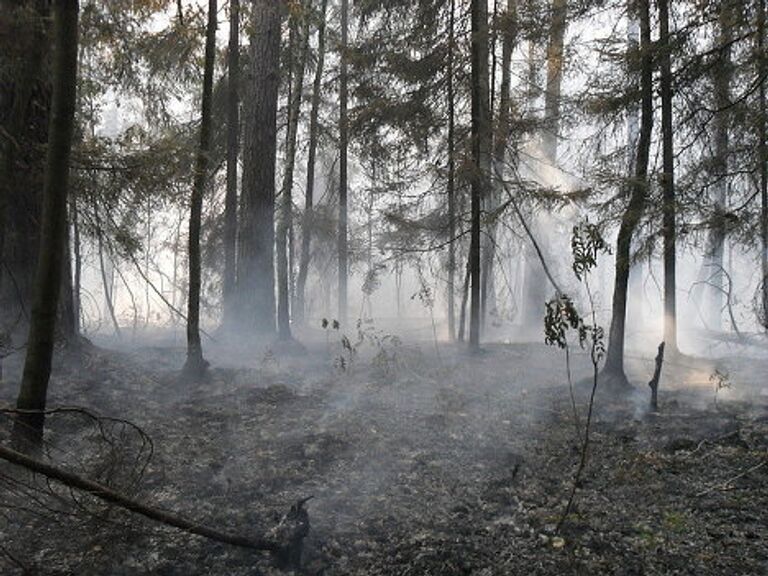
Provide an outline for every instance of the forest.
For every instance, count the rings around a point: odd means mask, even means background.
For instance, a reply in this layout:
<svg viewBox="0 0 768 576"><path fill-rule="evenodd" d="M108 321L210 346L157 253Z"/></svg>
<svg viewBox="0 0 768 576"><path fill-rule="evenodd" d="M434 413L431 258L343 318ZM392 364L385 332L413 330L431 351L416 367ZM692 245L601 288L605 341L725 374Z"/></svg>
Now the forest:
<svg viewBox="0 0 768 576"><path fill-rule="evenodd" d="M768 71L765 0L0 0L0 574L12 576L183 575L440 575L768 575Z"/></svg>

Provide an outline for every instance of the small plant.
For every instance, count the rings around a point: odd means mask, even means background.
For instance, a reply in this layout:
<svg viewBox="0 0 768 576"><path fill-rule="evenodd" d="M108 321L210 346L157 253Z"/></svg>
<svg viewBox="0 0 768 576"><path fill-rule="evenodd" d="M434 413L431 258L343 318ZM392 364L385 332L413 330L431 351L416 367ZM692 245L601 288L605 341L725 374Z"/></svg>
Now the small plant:
<svg viewBox="0 0 768 576"><path fill-rule="evenodd" d="M718 399L719 393L723 390L732 388L729 373L720 371L719 369L715 369L715 371L710 375L709 380L713 385L714 389L714 404L716 409L718 406Z"/></svg>
<svg viewBox="0 0 768 576"><path fill-rule="evenodd" d="M598 227L588 222L583 222L573 227L571 246L574 261L572 267L575 277L585 286L590 306L590 321L585 321L569 296L559 291L554 299L546 303L545 326L545 342L549 345L554 345L566 351L566 365L573 409L578 434L580 429L573 390L570 365L570 351L567 334L572 331L576 333L579 346L583 349L588 346L593 370L592 385L579 465L574 478L568 502L557 526L558 533L570 513L575 498L575 494L587 462L591 423L600 365L605 355L606 350L604 329L597 323L594 300L589 282L589 274L596 267L598 254L609 252L608 245L602 237Z"/></svg>

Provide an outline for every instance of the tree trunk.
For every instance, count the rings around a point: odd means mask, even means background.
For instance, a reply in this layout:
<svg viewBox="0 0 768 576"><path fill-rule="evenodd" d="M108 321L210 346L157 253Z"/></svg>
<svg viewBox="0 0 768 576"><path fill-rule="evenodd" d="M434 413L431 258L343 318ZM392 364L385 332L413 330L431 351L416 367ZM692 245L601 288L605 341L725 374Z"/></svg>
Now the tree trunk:
<svg viewBox="0 0 768 576"><path fill-rule="evenodd" d="M300 324L304 322L306 309L305 294L311 254L311 247L314 207L315 170L319 131L319 110L321 102L325 52L325 35L327 4L328 0L322 0L317 34L318 38L317 59L313 88L310 117L309 134L309 143L307 165L307 177L305 197L305 206L302 230L301 252L296 289L296 308L294 312L294 321Z"/></svg>
<svg viewBox="0 0 768 576"><path fill-rule="evenodd" d="M471 189L471 238L469 259L470 263L471 291L469 335L469 348L474 351L479 350L480 340L481 253L481 204L489 190L491 134L489 110L488 27L487 1L483 0L473 0L471 8L472 24L472 39L471 43L472 63L472 117L471 126L473 166L474 170Z"/></svg>
<svg viewBox="0 0 768 576"><path fill-rule="evenodd" d="M241 198L241 213L238 264L238 293L241 301L240 314L258 333L273 334L275 329L274 251L275 181L277 138L277 113L280 57L281 3L270 0L252 0L253 23L251 42L249 96L245 108L244 168Z"/></svg>
<svg viewBox="0 0 768 576"><path fill-rule="evenodd" d="M288 49L293 53L291 58L293 82L289 104L284 178L281 193L281 211L278 227L276 250L278 289L278 335L281 340L288 340L292 338L290 325L289 264L287 250L290 230L292 226L293 205L292 194L298 130L303 92L305 67L309 44L309 6L303 5L301 14L291 16L291 25L294 29L294 41ZM301 22L296 21L300 18Z"/></svg>
<svg viewBox="0 0 768 576"><path fill-rule="evenodd" d="M660 50L662 127L663 161L662 187L663 193L664 287L664 339L668 354L674 355L678 351L676 319L676 203L674 181L674 164L672 103L673 97L669 28L669 0L658 0L659 21L660 33L659 38Z"/></svg>
<svg viewBox="0 0 768 576"><path fill-rule="evenodd" d="M724 264L724 246L726 238L726 218L725 214L728 196L729 133L730 113L731 51L730 45L731 41L732 13L726 1L720 3L718 21L720 50L717 63L712 72L717 113L714 119L715 129L715 153L712 178L715 182L714 191L714 218L709 233L709 245L705 260L704 276L707 281L705 293L707 295L705 312L706 322L709 328L718 331L722 330L722 314L724 306L725 283Z"/></svg>
<svg viewBox="0 0 768 576"><path fill-rule="evenodd" d="M765 25L766 11L765 0L760 0L758 8L757 53L760 83L759 96L758 157L760 178L759 182L761 202L761 213L760 222L761 244L762 294L762 320L764 329L768 329L768 144L766 140L768 136L767 122L765 78L768 73L765 50Z"/></svg>
<svg viewBox="0 0 768 576"><path fill-rule="evenodd" d="M189 376L198 377L204 373L208 365L203 356L200 331L201 255L200 242L203 198L209 174L212 119L213 79L215 52L216 48L217 0L209 0L206 36L199 148L196 157L193 187L190 205L189 236L189 285L187 323L187 357L183 372Z"/></svg>
<svg viewBox="0 0 768 576"><path fill-rule="evenodd" d="M239 36L240 0L230 0L229 25L229 39L227 60L228 74L227 115L227 163L224 228L224 248L225 256L222 293L223 303L223 327L228 330L232 327L237 314L237 308L235 300L236 278L236 265L238 174L237 166L239 153L240 120L239 115L239 85L240 81L239 62L240 41Z"/></svg>
<svg viewBox="0 0 768 576"><path fill-rule="evenodd" d="M341 16L340 79L339 102L340 112L339 127L340 149L339 175L340 179L339 195L338 264L338 319L344 329L346 329L348 306L347 290L348 278L348 208L347 204L348 182L348 168L347 164L348 146L348 24L349 0L341 0Z"/></svg>
<svg viewBox="0 0 768 576"><path fill-rule="evenodd" d="M76 101L79 5L77 0L54 0L53 5L54 53L52 102L45 170L41 233L27 350L17 408L24 410L40 411L45 409L53 354L60 289L64 265L63 245L67 223L66 217L70 159ZM44 416L42 412L19 414L14 427L14 436L21 445L39 446L42 439Z"/></svg>
<svg viewBox="0 0 768 576"><path fill-rule="evenodd" d="M641 43L640 47L641 63L640 83L641 99L641 123L634 165L634 174L629 184L630 198L627 208L623 215L618 235L615 260L615 276L612 306L612 317L609 335L609 342L603 374L619 387L629 387L624 370L625 329L627 310L627 295L631 264L631 252L632 238L644 211L647 200L648 186L648 166L653 124L653 62L649 0L638 0L637 7L639 14Z"/></svg>
<svg viewBox="0 0 768 576"><path fill-rule="evenodd" d="M547 54L547 73L545 97L544 122L544 129L542 135L542 150L545 161L555 167L557 163L557 150L560 125L561 91L564 63L564 41L567 22L567 13L568 5L567 0L552 0L552 16Z"/></svg>
<svg viewBox="0 0 768 576"><path fill-rule="evenodd" d="M511 60L516 41L517 31L517 19L516 0L507 0L507 7L501 21L497 26L502 31L502 75L499 100L499 109L494 138L493 168L493 178L504 178L510 132L510 113ZM490 222L488 227L486 248L483 256L481 317L484 325L487 321L489 312L496 315L495 272L497 224L495 219ZM501 188L501 183L497 181L497 185L492 188L489 200L489 211L495 213L502 193Z"/></svg>
<svg viewBox="0 0 768 576"><path fill-rule="evenodd" d="M454 84L455 52L455 0L450 0L449 29L448 64L447 73L448 125L448 164L447 187L448 217L448 232L449 236L447 274L448 272L447 287L448 325L449 339L453 341L456 337L455 298L456 252L456 236L457 232L456 219L456 170L455 147L455 88Z"/></svg>

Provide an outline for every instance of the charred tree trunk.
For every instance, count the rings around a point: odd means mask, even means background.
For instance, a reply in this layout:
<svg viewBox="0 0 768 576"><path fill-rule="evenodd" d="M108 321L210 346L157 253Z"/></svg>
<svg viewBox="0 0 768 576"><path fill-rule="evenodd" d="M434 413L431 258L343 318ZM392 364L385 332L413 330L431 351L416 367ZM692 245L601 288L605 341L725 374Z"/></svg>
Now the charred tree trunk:
<svg viewBox="0 0 768 576"><path fill-rule="evenodd" d="M649 0L638 0L637 7L639 14L641 43L640 48L640 71L641 123L632 178L629 185L630 198L629 203L623 215L618 235L615 260L615 277L609 342L603 376L616 387L625 388L629 386L624 370L625 327L627 312L627 298L629 278L631 266L631 252L632 238L644 211L647 200L648 182L648 165L653 123L653 62Z"/></svg>
<svg viewBox="0 0 768 576"><path fill-rule="evenodd" d="M277 138L277 113L279 78L281 18L280 3L269 0L252 0L253 22L250 63L252 70L249 86L250 92L245 110L244 170L241 197L241 212L238 263L238 293L242 303L240 314L257 333L273 335L275 328L274 254L275 181Z"/></svg>
<svg viewBox="0 0 768 576"><path fill-rule="evenodd" d="M339 122L340 153L339 170L339 208L338 243L338 319L344 329L346 329L348 306L348 297L347 293L348 281L348 208L347 204L348 184L348 56L348 26L349 0L341 0L341 20L340 77L339 104L340 113Z"/></svg>
<svg viewBox="0 0 768 576"><path fill-rule="evenodd" d="M189 285L187 323L187 357L183 372L189 376L198 377L204 373L208 365L203 356L200 332L201 255L200 242L203 198L209 175L212 117L213 76L216 45L217 9L217 0L209 0L206 34L202 104L199 147L196 156L193 188L190 206L189 235Z"/></svg>
<svg viewBox="0 0 768 576"><path fill-rule="evenodd" d="M768 117L766 99L766 76L768 72L768 65L765 52L765 29L766 11L765 0L759 0L758 13L757 40L757 49L758 67L760 80L759 97L758 156L760 180L759 180L761 203L760 232L761 236L762 301L762 320L764 329L768 329L768 141L768 129L767 125Z"/></svg>
<svg viewBox="0 0 768 576"><path fill-rule="evenodd" d="M481 254L481 205L489 190L488 181L490 175L491 127L489 111L488 24L487 3L483 0L473 0L471 8L472 24L472 39L471 43L472 63L472 117L471 126L473 169L471 192L471 236L469 262L471 282L470 319L469 326L469 348L474 351L479 350L480 340Z"/></svg>
<svg viewBox="0 0 768 576"><path fill-rule="evenodd" d="M668 353L674 355L678 350L677 340L676 287L676 202L674 178L673 117L673 95L671 61L671 49L669 31L669 0L658 0L659 21L660 33L659 37L660 51L662 127L663 161L662 187L663 191L664 286L664 339Z"/></svg>
<svg viewBox="0 0 768 576"><path fill-rule="evenodd" d="M228 54L227 58L228 78L227 109L227 163L224 228L224 247L225 257L223 279L223 327L228 330L233 326L237 313L236 296L236 272L237 234L238 168L240 125L239 105L240 65L239 61L240 41L239 34L240 0L230 0Z"/></svg>
<svg viewBox="0 0 768 576"><path fill-rule="evenodd" d="M313 86L309 128L309 143L307 165L307 177L305 197L305 207L302 228L301 254L296 289L296 308L294 312L294 320L298 323L303 323L305 318L306 306L305 296L306 284L311 256L311 242L313 231L315 172L319 132L319 110L321 102L325 55L325 36L327 4L328 0L322 0L317 33L318 40L317 55L317 61Z"/></svg>
<svg viewBox="0 0 768 576"><path fill-rule="evenodd" d="M292 227L293 205L293 187L298 128L302 101L306 60L309 47L309 21L308 6L303 6L301 14L292 16L291 25L294 29L294 43L288 48L293 53L291 57L293 82L289 104L284 178L281 193L281 210L278 226L276 250L278 289L278 337L282 340L291 340L290 313L288 244L290 231Z"/></svg>
<svg viewBox="0 0 768 576"><path fill-rule="evenodd" d="M455 299L456 251L456 172L455 149L455 88L454 84L455 52L455 0L450 0L449 17L449 38L447 72L448 126L448 167L447 184L448 226L449 242L448 246L447 281L448 330L450 340L454 340L456 336Z"/></svg>
<svg viewBox="0 0 768 576"><path fill-rule="evenodd" d="M45 410L48 385L51 372L60 289L64 267L62 246L66 236L66 218L70 160L76 102L79 4L77 0L54 0L53 5L53 24L55 45L53 67L53 92L45 170L41 234L26 357L17 407L23 410ZM14 437L21 446L38 446L42 440L44 417L42 413L18 414L14 430Z"/></svg>

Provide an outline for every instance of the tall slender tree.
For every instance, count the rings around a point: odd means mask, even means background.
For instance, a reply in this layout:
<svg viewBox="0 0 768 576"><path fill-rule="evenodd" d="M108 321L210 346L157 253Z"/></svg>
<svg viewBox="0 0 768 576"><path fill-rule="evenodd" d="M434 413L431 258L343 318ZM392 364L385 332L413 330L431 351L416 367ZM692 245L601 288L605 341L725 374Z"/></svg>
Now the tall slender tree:
<svg viewBox="0 0 768 576"><path fill-rule="evenodd" d="M624 371L625 329L626 324L628 287L631 265L631 254L632 240L647 203L648 185L648 168L653 122L653 60L649 0L636 0L636 10L640 26L640 90L641 108L640 129L635 156L635 160L632 164L633 172L628 184L630 199L622 218L617 240L615 260L615 274L609 342L602 378L615 388L628 388L629 384Z"/></svg>
<svg viewBox="0 0 768 576"><path fill-rule="evenodd" d="M42 439L47 393L52 363L60 289L64 270L64 245L67 222L67 200L76 100L79 4L77 0L54 0L52 7L54 39L53 88L45 171L41 233L33 295L33 304L22 381L16 407L27 412L18 415L14 429L14 435L21 446L38 445Z"/></svg>
<svg viewBox="0 0 768 576"><path fill-rule="evenodd" d="M469 261L471 282L471 291L469 337L469 346L471 350L480 350L481 301L481 207L483 200L489 189L488 181L490 176L491 128L489 104L489 40L487 4L486 0L473 0L471 7L472 35L471 42L471 80L472 86L471 107L472 111L471 126L473 170L471 190L471 232Z"/></svg>
<svg viewBox="0 0 768 576"><path fill-rule="evenodd" d="M304 79L309 43L309 12L312 6L306 1L296 4L291 13L291 25L293 29L294 44L288 48L291 52L292 76L293 81L288 108L288 117L283 185L280 194L280 218L278 224L276 251L278 290L278 335L281 340L292 340L290 324L289 265L288 252L289 232L292 228L293 216L293 184L299 122L304 89Z"/></svg>
<svg viewBox="0 0 768 576"><path fill-rule="evenodd" d="M448 134L448 163L447 186L448 221L448 232L449 236L447 274L448 272L447 287L448 325L449 337L452 341L456 336L456 314L455 291L456 261L456 190L455 123L455 87L456 15L455 0L450 0L449 15L449 32L447 66L446 74L447 78Z"/></svg>
<svg viewBox="0 0 768 576"><path fill-rule="evenodd" d="M238 290L241 317L245 320L247 327L261 334L272 334L275 330L274 230L275 210L275 183L277 136L277 114L279 79L281 19L281 3L273 0L252 0L252 27L250 57L251 74L245 108L245 125L238 261Z"/></svg>
<svg viewBox="0 0 768 576"><path fill-rule="evenodd" d="M760 80L759 90L758 151L759 173L759 185L761 201L760 227L761 241L762 299L762 314L764 328L768 328L768 140L768 105L766 101L766 78L768 74L768 62L765 51L766 17L766 0L759 0L757 19L757 48L758 72Z"/></svg>
<svg viewBox="0 0 768 576"><path fill-rule="evenodd" d="M318 20L317 43L317 60L313 85L309 127L309 137L306 180L305 205L302 228L301 251L296 290L296 304L293 317L298 324L304 321L306 311L305 294L311 254L311 242L313 231L315 177L316 161L319 133L319 111L321 103L325 56L325 40L327 0L322 0Z"/></svg>
<svg viewBox="0 0 768 576"><path fill-rule="evenodd" d="M240 0L229 0L229 35L227 61L228 76L227 109L227 165L225 207L224 246L225 258L223 280L223 325L227 328L231 328L237 315L236 288L236 263L238 179L238 166L240 131L239 103L240 65L239 59L240 45Z"/></svg>
<svg viewBox="0 0 768 576"><path fill-rule="evenodd" d="M199 143L195 163L193 186L190 208L188 256L189 262L189 284L187 322L187 356L184 371L188 376L200 376L209 364L204 360L200 333L200 299L202 275L200 242L203 200L205 189L209 176L212 118L213 80L216 40L217 16L217 0L208 0L208 18L206 28L206 35Z"/></svg>
<svg viewBox="0 0 768 576"><path fill-rule="evenodd" d="M663 211L664 269L664 338L667 354L677 353L676 272L676 202L674 173L673 93L671 59L671 48L669 28L669 0L658 0L659 25L660 65L660 79L663 161L662 185L663 197L662 207Z"/></svg>
<svg viewBox="0 0 768 576"><path fill-rule="evenodd" d="M339 170L339 199L338 252L338 319L342 326L346 325L348 310L348 210L348 106L348 34L349 0L341 0L341 25L339 111L339 137L340 141Z"/></svg>

